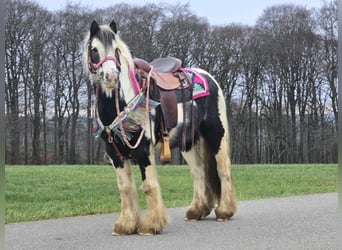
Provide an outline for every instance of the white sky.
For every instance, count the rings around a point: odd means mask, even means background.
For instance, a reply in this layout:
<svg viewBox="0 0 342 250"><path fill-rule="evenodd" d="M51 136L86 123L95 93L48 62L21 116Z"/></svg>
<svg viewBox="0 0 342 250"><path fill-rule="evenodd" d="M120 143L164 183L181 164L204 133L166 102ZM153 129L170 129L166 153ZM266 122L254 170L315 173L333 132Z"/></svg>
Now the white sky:
<svg viewBox="0 0 342 250"><path fill-rule="evenodd" d="M310 8L318 8L324 5L324 0L196 0L178 1L172 2L164 0L108 0L34 0L38 3L49 10L54 10L63 9L66 5L67 2L72 3L79 3L83 6L94 8L99 7L105 7L124 2L124 3L138 5L143 5L147 3L153 3L157 4L162 2L177 3L185 3L189 2L191 10L198 16L202 17L206 17L211 25L221 25L234 23L232 22L250 25L254 25L257 19L262 13L265 8L275 5L287 3L291 3L304 6ZM327 0L325 1L329 2L332 0Z"/></svg>

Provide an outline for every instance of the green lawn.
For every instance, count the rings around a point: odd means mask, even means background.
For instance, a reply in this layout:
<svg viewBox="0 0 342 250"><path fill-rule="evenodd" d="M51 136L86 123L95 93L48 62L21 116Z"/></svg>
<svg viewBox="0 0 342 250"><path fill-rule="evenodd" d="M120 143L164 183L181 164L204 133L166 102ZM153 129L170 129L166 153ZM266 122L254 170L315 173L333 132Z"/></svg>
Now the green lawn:
<svg viewBox="0 0 342 250"><path fill-rule="evenodd" d="M120 196L117 188L115 172L111 166L64 166L55 165L51 166L6 166L5 170L6 178L5 194L6 208L6 223L54 218L69 216L115 212L120 211ZM330 192L337 192L338 178L338 169L337 164L306 164L301 165L233 165L233 178L238 200L255 199ZM188 166L159 166L158 172L164 200L166 207L172 207L185 206L189 205L192 198L192 180ZM137 188L141 185L140 169L134 166ZM145 209L145 201L143 193L139 190L140 207Z"/></svg>

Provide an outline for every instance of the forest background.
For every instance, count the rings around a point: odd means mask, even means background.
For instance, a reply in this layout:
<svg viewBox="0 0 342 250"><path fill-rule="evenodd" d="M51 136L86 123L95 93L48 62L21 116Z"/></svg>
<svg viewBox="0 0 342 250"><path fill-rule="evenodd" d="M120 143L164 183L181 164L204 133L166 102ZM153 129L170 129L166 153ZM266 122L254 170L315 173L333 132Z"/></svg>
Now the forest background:
<svg viewBox="0 0 342 250"><path fill-rule="evenodd" d="M230 126L232 157L233 163L337 163L338 112L337 107L337 46L338 42L337 25L337 0L325 2L321 8L309 9L300 5L288 4L276 5L266 8L253 26L234 24L219 26L210 25L205 17L196 16L188 5L148 4L139 7L126 4L118 4L105 8L93 10L77 5L70 4L60 11L51 12L32 1L24 0L6 1L5 36L5 97L6 137L5 148L6 164L101 164L105 145L100 141L95 141L91 134L91 107L94 101L93 89L83 72L82 64L83 40L92 20L96 19L100 23L109 23L113 18L117 23L120 35L128 45L135 56L150 61L158 57L171 56L181 58L184 67L200 67L210 72L220 84L225 95ZM174 150L172 164L179 164L183 162L178 150Z"/></svg>

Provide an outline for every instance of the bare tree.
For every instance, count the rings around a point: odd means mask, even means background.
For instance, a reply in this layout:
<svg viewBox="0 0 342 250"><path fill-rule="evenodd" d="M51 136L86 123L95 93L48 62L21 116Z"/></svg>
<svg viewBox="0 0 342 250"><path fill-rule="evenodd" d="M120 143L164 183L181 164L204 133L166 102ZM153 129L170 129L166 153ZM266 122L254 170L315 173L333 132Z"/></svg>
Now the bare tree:
<svg viewBox="0 0 342 250"><path fill-rule="evenodd" d="M47 45L51 36L44 24L49 23L51 18L50 13L44 10L38 8L32 10L36 17L32 25L33 29L31 35L32 40L31 40L29 45L30 51L30 56L32 60L31 77L31 83L32 84L28 83L32 92L33 102L33 122L32 155L32 164L41 164L41 122L44 115L42 112L42 97L45 90L43 89L44 85L44 66L46 57Z"/></svg>
<svg viewBox="0 0 342 250"><path fill-rule="evenodd" d="M81 64L82 56L82 45L85 33L86 26L89 22L88 18L86 18L84 10L77 5L68 5L65 11L60 12L62 29L61 32L62 37L60 46L63 48L61 64L62 64L62 69L65 73L64 85L66 88L66 92L62 93L66 95L66 101L68 104L66 107L66 112L68 112L68 119L65 124L71 127L66 126L64 133L69 137L65 140L68 154L68 163L72 164L76 163L77 149L77 124L82 101L86 104L86 100L80 100L79 95L81 88L86 88L86 83L83 74L83 69Z"/></svg>
<svg viewBox="0 0 342 250"><path fill-rule="evenodd" d="M188 4L168 6L165 10L165 18L161 21L159 30L158 31L155 45L158 57L173 56L182 60L184 66L189 67L201 63L199 55L205 51L205 47L207 43L207 37L204 35L209 34L209 25L205 19L202 19L193 14L189 8Z"/></svg>
<svg viewBox="0 0 342 250"><path fill-rule="evenodd" d="M27 106L32 96L33 102L32 118L33 124L32 153L32 162L40 164L40 129L41 115L40 104L41 90L43 78L42 66L44 65L44 48L48 39L48 34L45 29L43 23L49 23L49 13L38 6L27 1L18 1L16 2L6 2L8 13L6 21L6 71L7 75L6 88L6 98L7 114L9 114L9 123L7 127L10 128L11 148L11 159L15 162L19 162L20 146L20 126L19 114L23 111L25 118L25 127L24 131L27 133L28 110ZM27 134L25 134L25 162L27 162L27 156L28 152L27 147L28 141ZM24 105L20 101L22 96L24 96ZM22 106L25 110L20 110Z"/></svg>
<svg viewBox="0 0 342 250"><path fill-rule="evenodd" d="M337 54L338 44L338 32L337 9L337 0L334 0L329 3L325 3L323 7L319 9L317 15L318 31L321 36L322 48L322 58L323 70L322 70L324 77L328 84L329 96L331 100L331 105L334 115L335 119L336 131L338 128L338 110L337 105L338 101L337 84L338 84L337 77L338 68L337 64L337 60L338 52Z"/></svg>
<svg viewBox="0 0 342 250"><path fill-rule="evenodd" d="M6 105L7 123L6 127L9 131L7 139L10 139L10 149L8 149L9 153L6 160L10 163L19 163L20 144L19 123L19 89L21 78L20 73L21 75L23 66L18 64L23 60L22 56L26 54L20 51L24 49L20 41L24 41L27 37L25 29L18 19L20 17L25 20L25 14L26 14L24 6L15 2L6 1L6 13L7 11L5 30L6 28L5 37L5 51L6 73L5 103Z"/></svg>
<svg viewBox="0 0 342 250"><path fill-rule="evenodd" d="M308 86L310 78L306 67L311 67L309 63L316 63L309 57L315 54L312 47L314 44L315 36L313 32L313 25L310 11L303 7L292 5L282 5L271 7L265 10L263 15L258 21L258 28L261 32L264 45L263 51L268 55L268 66L272 78L268 81L273 85L271 88L276 112L272 119L275 124L273 138L279 143L277 156L283 155L279 160L281 162L294 162L298 161L302 162L303 148L303 138L304 122L307 106L307 102L309 91ZM297 116L300 115L300 127L297 126ZM286 114L285 121L282 116ZM300 141L297 140L299 135Z"/></svg>

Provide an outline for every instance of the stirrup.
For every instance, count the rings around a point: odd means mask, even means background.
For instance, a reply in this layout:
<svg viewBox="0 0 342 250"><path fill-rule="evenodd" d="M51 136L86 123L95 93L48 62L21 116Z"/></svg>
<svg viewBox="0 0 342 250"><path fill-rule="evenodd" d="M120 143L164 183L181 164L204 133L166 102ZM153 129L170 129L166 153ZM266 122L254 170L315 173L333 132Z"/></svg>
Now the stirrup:
<svg viewBox="0 0 342 250"><path fill-rule="evenodd" d="M169 137L168 135L164 135L162 138L162 144L160 154L160 159L163 164L169 163L171 160L171 154L169 142Z"/></svg>

